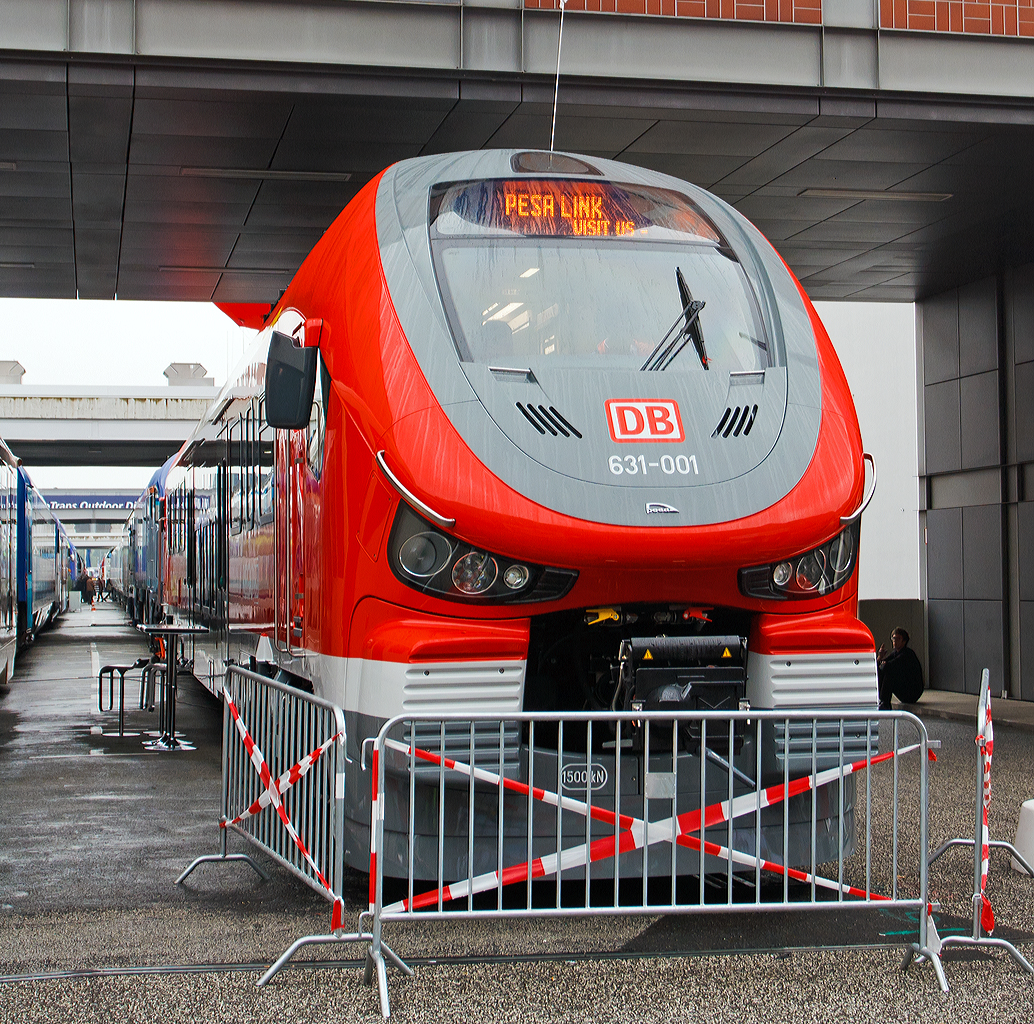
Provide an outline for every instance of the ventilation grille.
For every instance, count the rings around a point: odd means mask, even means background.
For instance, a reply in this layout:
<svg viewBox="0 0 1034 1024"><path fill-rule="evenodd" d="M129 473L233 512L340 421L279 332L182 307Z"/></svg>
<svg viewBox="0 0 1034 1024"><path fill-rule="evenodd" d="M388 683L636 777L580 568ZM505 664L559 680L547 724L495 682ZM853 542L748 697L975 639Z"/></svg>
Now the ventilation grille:
<svg viewBox="0 0 1034 1024"><path fill-rule="evenodd" d="M758 410L758 404L732 407L727 407L722 417L711 436L725 438L749 435L756 418Z"/></svg>
<svg viewBox="0 0 1034 1024"><path fill-rule="evenodd" d="M433 755L438 755L498 773L501 765L505 776L516 777L519 772L521 733L520 724L512 721L496 722L458 722L441 723L425 722L406 723L403 742L410 743L415 728L415 746ZM439 764L428 764L426 759L414 758L414 773L416 778L424 782L438 780L441 769ZM444 751L442 739L444 730Z"/></svg>
<svg viewBox="0 0 1034 1024"><path fill-rule="evenodd" d="M517 402L516 407L540 435L550 434L554 436L573 437L581 439L583 435L552 406L548 407Z"/></svg>

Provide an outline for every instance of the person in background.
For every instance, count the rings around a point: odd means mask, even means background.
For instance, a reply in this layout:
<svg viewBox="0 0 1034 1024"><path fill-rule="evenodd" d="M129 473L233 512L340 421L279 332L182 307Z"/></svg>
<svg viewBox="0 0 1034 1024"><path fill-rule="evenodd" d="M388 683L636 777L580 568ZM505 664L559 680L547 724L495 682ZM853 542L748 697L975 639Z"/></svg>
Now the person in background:
<svg viewBox="0 0 1034 1024"><path fill-rule="evenodd" d="M924 689L922 668L916 655L909 646L909 634L903 627L896 627L891 634L892 651L887 652L885 645L881 645L877 653L879 710L891 710L891 699L896 696L901 703L912 704L918 701Z"/></svg>

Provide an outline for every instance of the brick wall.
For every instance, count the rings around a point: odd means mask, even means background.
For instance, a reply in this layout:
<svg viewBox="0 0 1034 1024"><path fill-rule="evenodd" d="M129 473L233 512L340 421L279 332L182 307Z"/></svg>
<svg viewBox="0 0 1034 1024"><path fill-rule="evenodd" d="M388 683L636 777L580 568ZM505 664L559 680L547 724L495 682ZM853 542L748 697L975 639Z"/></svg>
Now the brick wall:
<svg viewBox="0 0 1034 1024"><path fill-rule="evenodd" d="M679 17L817 24L821 24L821 0L755 0L749 3L742 0L568 0L566 10ZM559 0L524 0L526 9L559 10Z"/></svg>
<svg viewBox="0 0 1034 1024"><path fill-rule="evenodd" d="M1017 36L1034 36L1034 0L1015 0L1005 3L965 2L961 0L880 0L880 23L883 28L888 28Z"/></svg>

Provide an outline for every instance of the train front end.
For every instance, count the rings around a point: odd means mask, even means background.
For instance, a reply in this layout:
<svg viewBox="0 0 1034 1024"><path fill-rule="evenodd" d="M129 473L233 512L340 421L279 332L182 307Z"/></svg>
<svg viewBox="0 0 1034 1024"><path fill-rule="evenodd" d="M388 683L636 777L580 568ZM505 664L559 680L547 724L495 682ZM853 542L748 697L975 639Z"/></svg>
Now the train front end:
<svg viewBox="0 0 1034 1024"><path fill-rule="evenodd" d="M371 481L348 498L363 563L347 576L355 597L344 657L325 659L321 689L344 705L355 737L372 735L394 715L533 712L876 707L873 638L856 617L859 520L866 482L860 435L846 380L820 322L796 281L767 241L729 205L684 181L615 162L533 152L486 152L423 158L395 165L361 195L335 230L351 257L321 265L344 272L344 333L323 357L344 409L342 434L361 434L369 450ZM421 747L505 764L506 773L547 788L591 786L593 803L613 805L618 778L622 811L639 813L646 771L642 741L627 733L619 745L609 730L539 730L531 757L527 725L509 724L482 739L464 726L415 728ZM759 752L750 733L713 742L708 789L726 795L729 781L713 764L732 761L736 790L773 779L812 770L811 725L805 738L766 727ZM382 855L389 873L406 874L408 778L389 774L390 821ZM680 798L699 802L700 735L683 729L674 743ZM473 868L496 864L498 831L490 793L477 816ZM444 876L467 874L466 824L446 812ZM810 859L811 797L793 803L789 857L796 864ZM849 733L815 740L818 769L864 749L865 736ZM348 854L361 867L368 838L368 804L356 802ZM437 840L416 835L415 874L438 876ZM436 768L420 778L416 798L437 807L439 775ZM761 849L774 855L783 842L780 823L762 827ZM556 820L533 825L542 850L554 850ZM837 792L823 792L818 815L831 823L838 813ZM526 838L508 824L506 841L522 861ZM836 853L836 828L819 836L819 856ZM375 236L376 260L359 259L363 231ZM679 872L699 872L694 851L680 850ZM753 828L737 829L737 845L754 850ZM371 528L377 506L385 510L382 534ZM356 766L353 794L369 785ZM466 783L459 780L454 800L466 800Z"/></svg>

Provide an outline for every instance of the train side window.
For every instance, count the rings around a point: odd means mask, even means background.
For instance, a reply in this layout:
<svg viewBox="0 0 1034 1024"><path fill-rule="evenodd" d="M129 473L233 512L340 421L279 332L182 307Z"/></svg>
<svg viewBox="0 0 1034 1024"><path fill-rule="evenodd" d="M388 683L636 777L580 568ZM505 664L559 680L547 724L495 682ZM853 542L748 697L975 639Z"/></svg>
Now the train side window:
<svg viewBox="0 0 1034 1024"><path fill-rule="evenodd" d="M258 516L260 524L270 521L273 511L273 476L275 432L266 422L265 413L265 403L263 398L259 403L258 422L259 431L257 448L258 474Z"/></svg>
<svg viewBox="0 0 1034 1024"><path fill-rule="evenodd" d="M322 359L320 359L320 371L316 376L313 405L310 414L310 419L307 430L307 446L308 464L314 476L318 479L322 475L326 423L324 387L326 372Z"/></svg>
<svg viewBox="0 0 1034 1024"><path fill-rule="evenodd" d="M192 487L184 492L186 519L185 527L187 554L187 585L196 586L197 579L196 572L196 549L194 491Z"/></svg>
<svg viewBox="0 0 1034 1024"><path fill-rule="evenodd" d="M178 553L179 547L178 516L178 499L177 492L174 490L169 493L168 501L168 505L170 540L170 551Z"/></svg>
<svg viewBox="0 0 1034 1024"><path fill-rule="evenodd" d="M251 525L253 518L252 460L253 416L250 406L242 420L241 473L242 499L242 514L243 526L246 530Z"/></svg>
<svg viewBox="0 0 1034 1024"><path fill-rule="evenodd" d="M229 490L230 520L230 532L235 534L241 532L242 524L242 492L241 469L241 419L239 418L230 425L228 459L230 470Z"/></svg>
<svg viewBox="0 0 1034 1024"><path fill-rule="evenodd" d="M249 410L248 421L249 443L248 447L249 497L249 506L250 518L252 525L256 524L259 518L258 497L259 479L258 456L258 429L259 423L257 405L253 402Z"/></svg>
<svg viewBox="0 0 1034 1024"><path fill-rule="evenodd" d="M177 541L177 551L182 552L184 549L184 515L183 492L182 488L178 488L176 495L176 519Z"/></svg>

